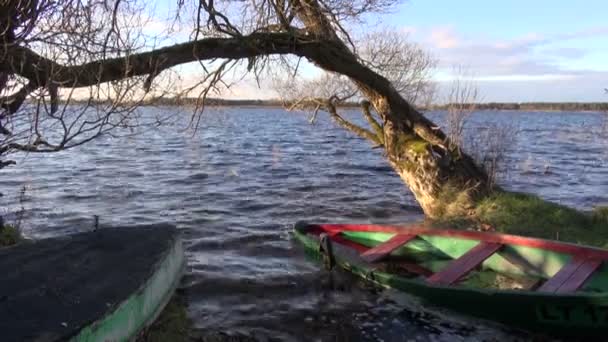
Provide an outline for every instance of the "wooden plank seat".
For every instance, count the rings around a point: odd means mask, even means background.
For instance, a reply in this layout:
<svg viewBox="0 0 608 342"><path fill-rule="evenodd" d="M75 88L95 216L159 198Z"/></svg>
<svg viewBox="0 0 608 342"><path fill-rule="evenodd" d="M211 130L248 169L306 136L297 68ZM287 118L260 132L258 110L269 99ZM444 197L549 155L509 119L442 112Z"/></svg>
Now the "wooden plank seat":
<svg viewBox="0 0 608 342"><path fill-rule="evenodd" d="M365 251L361 256L365 261L372 263L377 262L388 256L391 253L416 237L416 235L412 234L396 234L390 239L376 246Z"/></svg>
<svg viewBox="0 0 608 342"><path fill-rule="evenodd" d="M388 264L377 260L375 263L378 266L382 269L386 269L394 267L401 268L411 273L417 274L426 277L432 274L432 271L422 266L415 263L404 260L397 260ZM344 246L351 248L358 252L360 257L361 257L367 252L373 249L361 244L347 239L340 235L339 231L338 233L333 233L328 235L332 241ZM364 261L369 262L363 258Z"/></svg>
<svg viewBox="0 0 608 342"><path fill-rule="evenodd" d="M499 243L486 242L482 241L462 256L452 261L442 270L427 278L427 282L436 285L451 285L467 274L500 249L504 245Z"/></svg>
<svg viewBox="0 0 608 342"><path fill-rule="evenodd" d="M577 256L574 256L570 262L564 266L552 277L543 284L538 290L542 292L559 293L568 293L577 291L585 282L602 264L602 260Z"/></svg>

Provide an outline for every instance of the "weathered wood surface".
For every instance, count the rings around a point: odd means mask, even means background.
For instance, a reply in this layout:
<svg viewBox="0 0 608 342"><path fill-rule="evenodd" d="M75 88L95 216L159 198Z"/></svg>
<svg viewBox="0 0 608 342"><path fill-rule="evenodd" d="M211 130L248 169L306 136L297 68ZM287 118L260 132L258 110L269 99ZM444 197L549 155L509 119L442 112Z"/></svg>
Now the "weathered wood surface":
<svg viewBox="0 0 608 342"><path fill-rule="evenodd" d="M391 238L391 239L372 248L361 254L366 261L371 262L376 262L386 257L395 250L401 247L408 242L417 237L415 234L397 234Z"/></svg>
<svg viewBox="0 0 608 342"><path fill-rule="evenodd" d="M60 341L68 339L76 334L84 327L101 318L139 289L154 272L156 266L179 237L176 229L168 225L106 228L91 232L41 240L12 247L0 249L0 341Z"/></svg>
<svg viewBox="0 0 608 342"><path fill-rule="evenodd" d="M496 243L481 241L481 242L459 258L452 261L441 271L434 274L426 280L428 282L437 285L451 285L467 274L500 249L504 245Z"/></svg>
<svg viewBox="0 0 608 342"><path fill-rule="evenodd" d="M565 293L574 292L580 288L584 283L601 265L602 261L598 260L581 258L576 256L558 272L541 286L537 291L546 292Z"/></svg>

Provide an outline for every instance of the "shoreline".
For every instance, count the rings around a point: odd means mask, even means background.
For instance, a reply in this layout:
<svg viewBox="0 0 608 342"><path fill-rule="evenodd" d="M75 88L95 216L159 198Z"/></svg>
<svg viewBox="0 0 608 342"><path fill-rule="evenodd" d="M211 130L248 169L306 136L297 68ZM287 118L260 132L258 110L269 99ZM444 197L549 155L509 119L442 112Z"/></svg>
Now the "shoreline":
<svg viewBox="0 0 608 342"><path fill-rule="evenodd" d="M573 113L584 112L589 112L608 113L608 102L537 102L507 103L490 102L484 103L469 104L477 111L507 111L530 112L569 112ZM277 99L264 100L250 99L232 99L210 98L205 101L205 106L212 107L225 107L248 108L254 107L283 108L289 104ZM187 98L183 99L165 98L151 99L140 102L124 102L123 105L128 106L161 106L192 107L197 106L197 99ZM422 106L416 108L423 112L432 111L443 111L448 110L449 104L437 104L426 107ZM96 101L94 102L74 100L70 100L68 104L79 105L97 105L110 104L106 101ZM359 102L346 102L337 105L341 108L360 108ZM61 103L65 105L68 101L62 100Z"/></svg>

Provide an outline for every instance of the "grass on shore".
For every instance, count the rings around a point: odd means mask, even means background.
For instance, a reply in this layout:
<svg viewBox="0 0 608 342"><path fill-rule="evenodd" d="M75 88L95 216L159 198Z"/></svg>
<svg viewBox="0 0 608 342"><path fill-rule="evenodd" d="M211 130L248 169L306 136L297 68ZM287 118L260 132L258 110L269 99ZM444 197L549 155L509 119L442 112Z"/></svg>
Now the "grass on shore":
<svg viewBox="0 0 608 342"><path fill-rule="evenodd" d="M608 207L599 207L588 213L579 211L575 209L544 200L537 196L528 194L511 192L498 192L480 201L475 210L476 219L480 222L489 225L499 232L570 242L599 247L608 248Z"/></svg>
<svg viewBox="0 0 608 342"><path fill-rule="evenodd" d="M13 245L18 243L23 240L20 230L15 227L11 225L6 225L0 227L0 247L4 247Z"/></svg>
<svg viewBox="0 0 608 342"><path fill-rule="evenodd" d="M147 328L137 339L137 342L163 342L167 341L182 342L189 341L189 335L191 328L191 322L187 315L185 298L179 294L175 294L165 307L159 316L152 325Z"/></svg>

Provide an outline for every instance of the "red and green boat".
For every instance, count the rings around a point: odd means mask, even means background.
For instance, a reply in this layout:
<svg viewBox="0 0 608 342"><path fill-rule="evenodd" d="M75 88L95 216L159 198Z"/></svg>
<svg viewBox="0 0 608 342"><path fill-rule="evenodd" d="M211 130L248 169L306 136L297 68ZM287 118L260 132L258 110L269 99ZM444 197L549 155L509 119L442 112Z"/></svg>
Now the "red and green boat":
<svg viewBox="0 0 608 342"><path fill-rule="evenodd" d="M325 262L328 267L338 266L379 285L400 290L422 298L425 302L451 309L466 314L502 323L512 327L543 333L584 336L608 334L608 250L554 241L505 234L447 229L436 229L419 226L393 226L350 224L311 224L299 222L294 227L294 236L305 248L308 254Z"/></svg>

